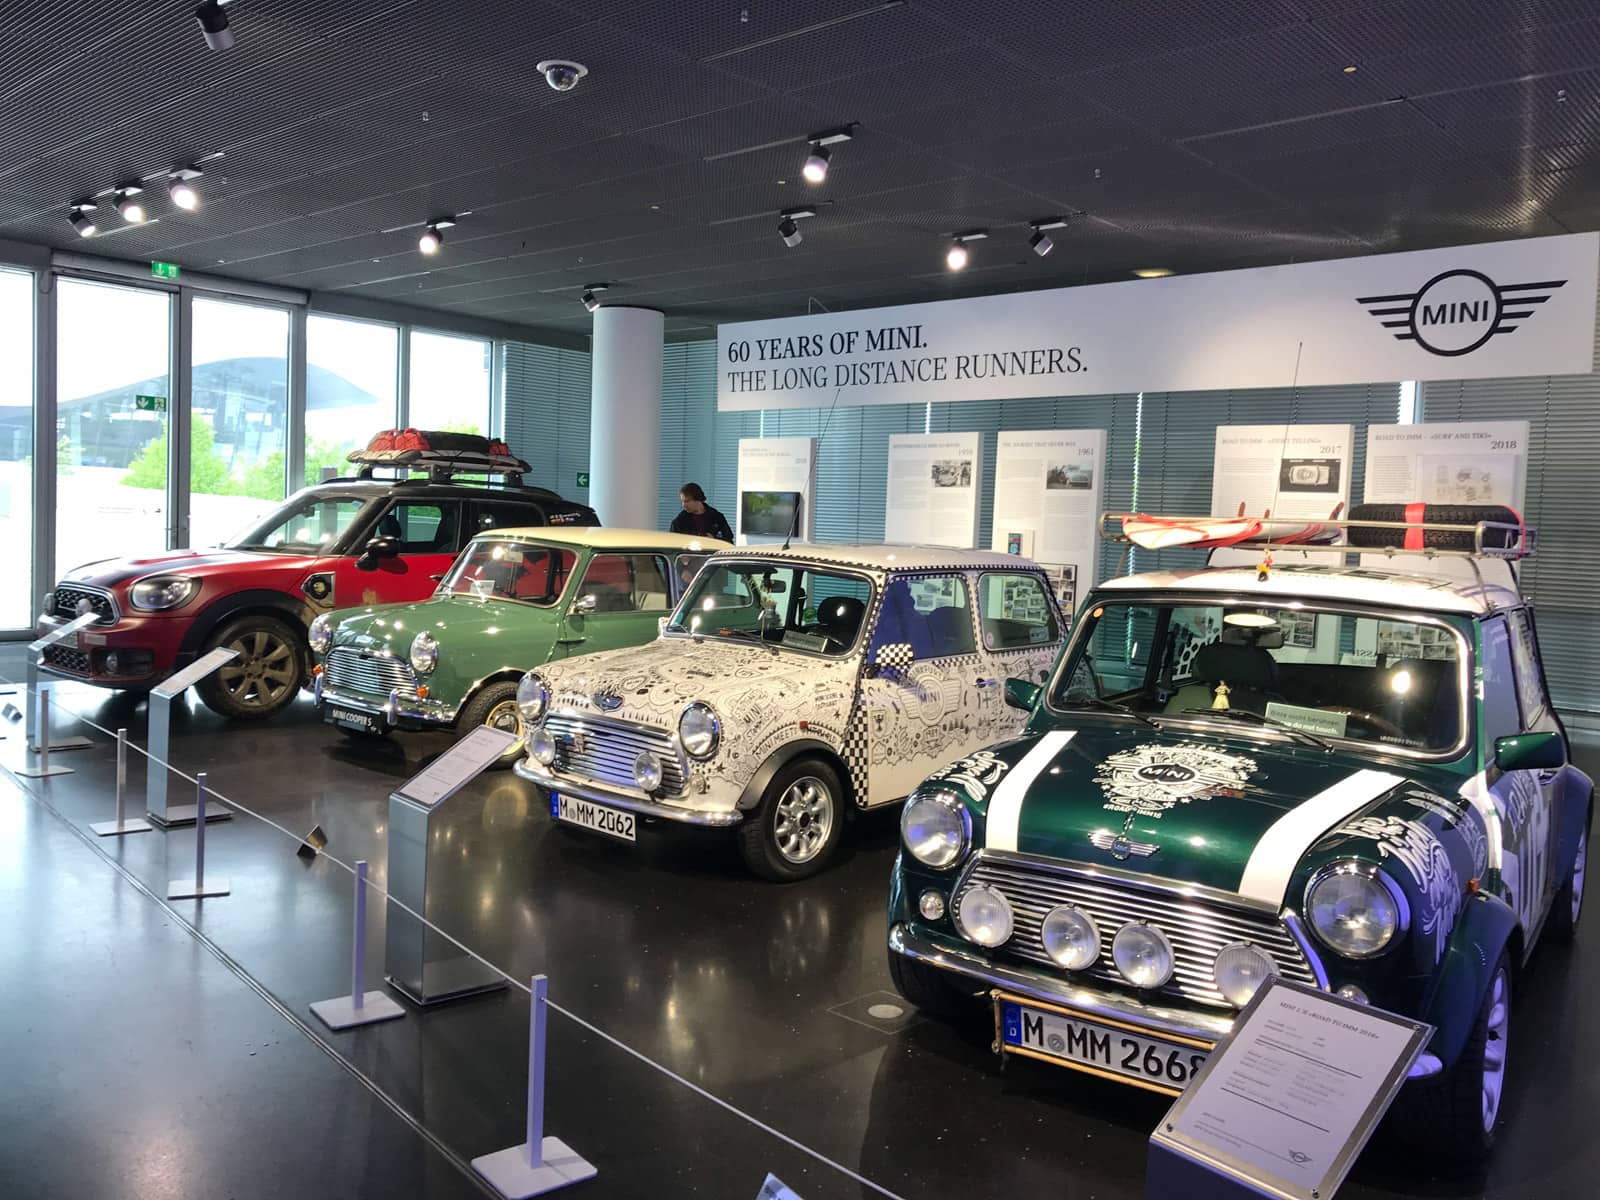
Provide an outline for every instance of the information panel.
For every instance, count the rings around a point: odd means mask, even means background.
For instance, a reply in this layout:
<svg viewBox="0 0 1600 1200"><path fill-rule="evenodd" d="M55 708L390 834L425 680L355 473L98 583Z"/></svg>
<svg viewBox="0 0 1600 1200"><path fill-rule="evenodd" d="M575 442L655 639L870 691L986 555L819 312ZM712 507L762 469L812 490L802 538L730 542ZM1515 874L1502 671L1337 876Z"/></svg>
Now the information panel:
<svg viewBox="0 0 1600 1200"><path fill-rule="evenodd" d="M1527 420L1468 423L1434 423L1368 426L1364 497L1367 502L1390 503L1422 502L1439 505L1506 505L1521 511L1524 505L1529 427Z"/></svg>
<svg viewBox="0 0 1600 1200"><path fill-rule="evenodd" d="M740 438L738 450L738 499L733 521L737 544L746 545L781 542L792 535L796 541L812 541L814 524L812 500L814 496L815 438L806 437L783 438ZM794 518L799 511L798 530Z"/></svg>
<svg viewBox="0 0 1600 1200"><path fill-rule="evenodd" d="M1270 515L1275 518L1315 520L1331 518L1336 507L1349 502L1353 436L1352 425L1259 425L1219 426L1216 431L1211 516L1238 516L1242 504L1245 516Z"/></svg>
<svg viewBox="0 0 1600 1200"><path fill-rule="evenodd" d="M1103 506L1106 434L1103 429L1049 431L1003 432L998 435L995 474L992 550L1028 555L1051 572L1059 597L1069 609L1073 601L1064 598L1094 585L1099 546L1096 523Z"/></svg>
<svg viewBox="0 0 1600 1200"><path fill-rule="evenodd" d="M425 768L397 789L396 794L428 808L433 808L448 798L508 752L518 741L517 735L509 731L479 724Z"/></svg>
<svg viewBox="0 0 1600 1200"><path fill-rule="evenodd" d="M895 434L889 440L885 535L885 542L973 548L977 542L981 457L981 434L975 433Z"/></svg>

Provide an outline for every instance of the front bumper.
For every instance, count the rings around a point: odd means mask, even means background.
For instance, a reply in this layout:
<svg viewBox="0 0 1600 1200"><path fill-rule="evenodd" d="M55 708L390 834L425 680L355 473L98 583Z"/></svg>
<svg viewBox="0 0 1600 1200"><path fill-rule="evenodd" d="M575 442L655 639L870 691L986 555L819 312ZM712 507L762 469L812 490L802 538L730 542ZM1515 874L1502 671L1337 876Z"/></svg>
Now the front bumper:
<svg viewBox="0 0 1600 1200"><path fill-rule="evenodd" d="M193 659L195 654L181 650L189 621L165 615L121 615L115 625L93 625L79 632L75 639L46 649L39 669L56 677L108 687L137 687L153 685ZM65 619L46 613L36 620L35 637L43 637L67 623ZM112 671L108 655L114 655L118 668Z"/></svg>
<svg viewBox="0 0 1600 1200"><path fill-rule="evenodd" d="M323 674L317 674L313 684L313 698L320 712L329 701L342 707L379 717L388 728L406 731L424 731L448 729L455 724L456 710L445 705L392 691L387 698L380 700L369 694L338 689L325 685Z"/></svg>
<svg viewBox="0 0 1600 1200"><path fill-rule="evenodd" d="M619 808L645 816L692 826L719 828L731 827L742 822L745 815L738 811L697 809L651 799L640 793L633 793L588 780L578 780L545 772L537 762L524 758L515 763L513 769L516 775L549 791L559 792L610 807Z"/></svg>

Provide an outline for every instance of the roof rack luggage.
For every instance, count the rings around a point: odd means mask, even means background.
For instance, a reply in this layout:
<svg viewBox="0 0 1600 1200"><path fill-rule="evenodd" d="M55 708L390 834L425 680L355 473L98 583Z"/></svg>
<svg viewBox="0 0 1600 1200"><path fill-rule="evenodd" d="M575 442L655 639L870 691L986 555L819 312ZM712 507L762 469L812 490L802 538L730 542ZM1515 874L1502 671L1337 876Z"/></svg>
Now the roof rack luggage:
<svg viewBox="0 0 1600 1200"><path fill-rule="evenodd" d="M433 482L447 482L457 473L503 477L509 486L522 487L523 476L532 470L528 463L512 454L505 442L477 435L405 428L386 430L373 437L366 448L350 452L347 460L359 466L358 479L371 479L376 468L393 468L408 471L425 471Z"/></svg>

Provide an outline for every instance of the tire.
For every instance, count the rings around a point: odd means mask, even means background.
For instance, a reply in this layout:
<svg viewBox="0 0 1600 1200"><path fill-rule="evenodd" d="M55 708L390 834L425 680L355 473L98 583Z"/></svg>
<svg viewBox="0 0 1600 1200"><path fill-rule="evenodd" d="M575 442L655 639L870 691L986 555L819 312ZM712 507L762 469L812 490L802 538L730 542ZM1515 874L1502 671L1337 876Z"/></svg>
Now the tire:
<svg viewBox="0 0 1600 1200"><path fill-rule="evenodd" d="M947 1019L958 1019L973 1014L979 1006L980 988L951 973L914 960L890 950L888 954L889 974L898 993L918 1010Z"/></svg>
<svg viewBox="0 0 1600 1200"><path fill-rule="evenodd" d="M233 719L262 719L272 717L294 702L307 675L307 649L304 632L283 619L264 615L247 615L227 622L209 638L204 649L231 648L241 651L239 657L217 669L196 685L197 693L204 704L220 715Z"/></svg>
<svg viewBox="0 0 1600 1200"><path fill-rule="evenodd" d="M508 730L517 734L518 742L504 755L493 764L493 769L506 769L513 765L525 752L526 744L522 721L516 705L517 684L509 680L487 684L469 698L459 714L456 723L456 731L463 736L478 726L487 725Z"/></svg>
<svg viewBox="0 0 1600 1200"><path fill-rule="evenodd" d="M1521 526L1521 521L1516 512L1503 506L1487 505L1428 505L1423 508L1423 523L1474 526L1480 522ZM1397 529L1372 529L1354 528L1347 531L1350 546L1370 548L1399 547L1404 544L1405 531ZM1350 511L1349 520L1397 523L1405 523L1407 505L1373 503L1356 505ZM1464 551L1474 550L1472 533L1429 531L1424 534L1424 545L1430 549ZM1517 535L1508 530L1492 529L1485 531L1484 545L1488 547L1502 547L1514 544Z"/></svg>
<svg viewBox="0 0 1600 1200"><path fill-rule="evenodd" d="M760 804L738 828L740 850L746 864L756 874L771 881L786 882L806 878L822 871L835 850L843 831L845 791L835 770L826 762L816 757L802 757L784 766L771 781Z"/></svg>
<svg viewBox="0 0 1600 1200"><path fill-rule="evenodd" d="M1548 935L1554 942L1571 944L1576 939L1581 919L1584 894L1589 825L1588 820L1580 834L1580 841L1573 865L1555 898L1547 926Z"/></svg>
<svg viewBox="0 0 1600 1200"><path fill-rule="evenodd" d="M1453 1169L1469 1174L1484 1167L1492 1150L1503 1101L1511 1003L1511 967L1504 951L1497 962L1470 1035L1456 1063L1431 1085L1421 1085L1412 1093L1401 1093L1407 1099L1401 1136L1419 1142L1431 1158L1450 1164ZM1497 1079L1491 1084L1489 1073L1498 1070Z"/></svg>

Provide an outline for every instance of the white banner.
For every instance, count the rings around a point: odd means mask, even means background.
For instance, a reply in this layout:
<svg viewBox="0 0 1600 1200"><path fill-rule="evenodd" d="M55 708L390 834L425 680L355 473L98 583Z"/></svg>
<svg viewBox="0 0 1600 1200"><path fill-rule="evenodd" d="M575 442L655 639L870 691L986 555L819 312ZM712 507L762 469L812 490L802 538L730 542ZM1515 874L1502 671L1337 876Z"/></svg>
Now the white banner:
<svg viewBox="0 0 1600 1200"><path fill-rule="evenodd" d="M1228 389L1579 373L1593 370L1600 233L1588 233L1340 260L1020 293L724 325L718 328L718 408L724 410L824 407L834 402L855 405L1160 391Z"/></svg>
<svg viewBox="0 0 1600 1200"><path fill-rule="evenodd" d="M1368 502L1406 503L1419 502L1442 505L1506 505L1521 511L1524 505L1529 424L1526 420L1495 422L1380 425L1368 426L1364 500Z"/></svg>
<svg viewBox="0 0 1600 1200"><path fill-rule="evenodd" d="M1331 519L1339 506L1348 506L1354 429L1348 424L1322 425L1275 425L1219 426L1216 431L1211 515L1223 517L1246 516L1315 520Z"/></svg>
<svg viewBox="0 0 1600 1200"><path fill-rule="evenodd" d="M991 549L1028 556L1049 569L1059 597L1074 597L1094 585L1099 545L1097 522L1103 506L1106 432L1102 429L1084 430L1000 432L997 439ZM1063 600L1069 610L1074 601Z"/></svg>
<svg viewBox="0 0 1600 1200"><path fill-rule="evenodd" d="M892 434L889 441L885 527L885 542L971 548L976 546L981 462L981 434L972 433Z"/></svg>

